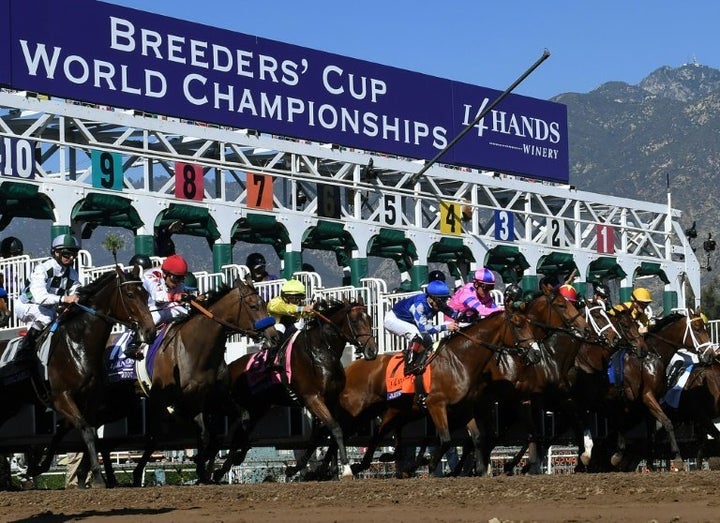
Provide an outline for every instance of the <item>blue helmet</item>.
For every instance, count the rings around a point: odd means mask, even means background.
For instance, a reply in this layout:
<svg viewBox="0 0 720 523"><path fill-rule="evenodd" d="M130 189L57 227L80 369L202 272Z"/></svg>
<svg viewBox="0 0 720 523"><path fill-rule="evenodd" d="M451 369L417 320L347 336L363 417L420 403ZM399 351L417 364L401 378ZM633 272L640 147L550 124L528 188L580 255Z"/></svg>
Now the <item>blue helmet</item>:
<svg viewBox="0 0 720 523"><path fill-rule="evenodd" d="M450 295L450 291L446 283L440 280L436 280L430 282L426 288L426 295L433 298L448 298Z"/></svg>

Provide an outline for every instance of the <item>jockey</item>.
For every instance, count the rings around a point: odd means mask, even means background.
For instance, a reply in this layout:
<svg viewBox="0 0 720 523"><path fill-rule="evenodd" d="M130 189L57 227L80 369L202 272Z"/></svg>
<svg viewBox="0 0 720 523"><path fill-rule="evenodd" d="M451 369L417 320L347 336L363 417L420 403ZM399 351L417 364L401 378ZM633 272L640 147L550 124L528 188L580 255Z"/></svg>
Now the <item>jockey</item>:
<svg viewBox="0 0 720 523"><path fill-rule="evenodd" d="M22 255L24 251L24 247L21 241L17 238L13 236L9 236L0 241L0 257L5 258L13 257Z"/></svg>
<svg viewBox="0 0 720 523"><path fill-rule="evenodd" d="M448 306L454 311L453 317L457 318L462 317L469 319L473 317L483 318L490 314L499 310L503 310L503 307L496 304L490 292L495 286L495 277L491 271L484 267L475 271L473 280L459 288L448 302Z"/></svg>
<svg viewBox="0 0 720 523"><path fill-rule="evenodd" d="M649 326L651 325L651 320L648 314L648 308L652 301L652 296L649 290L643 287L639 287L634 289L631 296L631 301L616 305L613 309L614 310L632 309L632 317L639 323L639 332L642 334L646 334Z"/></svg>
<svg viewBox="0 0 720 523"><path fill-rule="evenodd" d="M178 319L185 317L189 314L189 310L185 302L192 297L184 283L188 270L187 262L180 255L174 254L167 257L159 268L151 268L145 271L142 276L143 286L148 293L148 305L155 325L165 324ZM140 344L132 340L124 351L126 357L139 360L143 359L143 353Z"/></svg>
<svg viewBox="0 0 720 523"><path fill-rule="evenodd" d="M460 327L453 321L448 323L436 324L429 323L440 311L449 316L453 315L454 311L448 307L447 303L450 293L446 284L441 281L431 281L424 292L398 301L386 315L384 326L387 330L410 341L409 345L404 352L406 360L405 374L416 373L422 369L432 344L432 335L445 331L455 331Z"/></svg>
<svg viewBox="0 0 720 523"><path fill-rule="evenodd" d="M190 296L184 282L188 272L188 264L180 255L174 254L165 259L160 268L151 268L143 273L143 285L149 294L148 303L153 319L156 325L170 322L176 319L185 317L190 312L184 303Z"/></svg>
<svg viewBox="0 0 720 523"><path fill-rule="evenodd" d="M609 298L609 290L607 286L601 283L594 284L594 292L592 302L593 305L597 305L601 306L603 310L607 311L609 307L610 303Z"/></svg>
<svg viewBox="0 0 720 523"><path fill-rule="evenodd" d="M511 308L522 309L525 303L523 296L524 294L523 289L517 284L514 283L506 286L504 293L504 303L506 308Z"/></svg>
<svg viewBox="0 0 720 523"><path fill-rule="evenodd" d="M15 360L31 367L37 358L35 343L42 330L57 317L56 307L61 304L70 304L79 302L77 291L80 286L78 273L73 265L80 248L76 239L70 234L62 234L53 239L51 246L51 258L36 265L30 277L29 284L15 301L14 312L19 321L28 324L29 328L18 350Z"/></svg>
<svg viewBox="0 0 720 523"><path fill-rule="evenodd" d="M267 360L268 366L272 367L278 351L284 341L290 337L295 331L302 328L304 324L303 319L304 316L312 313L314 309L312 304L306 305L303 303L306 298L306 290L304 284L298 280L294 279L290 279L283 284L281 288L281 294L270 300L267 305L267 312L275 318L275 327L282 335L280 339L268 346L268 355Z"/></svg>
<svg viewBox="0 0 720 523"><path fill-rule="evenodd" d="M247 266L250 271L251 277L254 282L259 282L279 279L275 274L268 274L266 268L266 258L260 253L254 252L247 256L245 265Z"/></svg>

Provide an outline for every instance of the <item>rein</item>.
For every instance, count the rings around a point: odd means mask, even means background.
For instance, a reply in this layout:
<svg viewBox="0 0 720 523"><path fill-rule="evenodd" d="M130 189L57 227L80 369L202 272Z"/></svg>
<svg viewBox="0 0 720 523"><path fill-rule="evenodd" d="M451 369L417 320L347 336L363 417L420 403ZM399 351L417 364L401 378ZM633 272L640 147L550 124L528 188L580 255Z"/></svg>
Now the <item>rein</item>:
<svg viewBox="0 0 720 523"><path fill-rule="evenodd" d="M259 336L259 331L253 329L251 330L244 329L223 319L218 317L201 305L196 300L192 300L188 303L205 316L226 328L230 330L252 338ZM244 298L241 294L241 303Z"/></svg>
<svg viewBox="0 0 720 523"><path fill-rule="evenodd" d="M356 308L360 308L365 309L365 307L361 305L357 305L350 307L350 310L346 314L347 323L352 337L349 337L343 333L342 329L334 322L329 318L318 311L313 310L312 313L332 328L354 347L358 350L364 350L364 346L360 341L360 337L355 331L352 325L352 323L349 317L350 312ZM372 338L372 334L365 334L361 336L365 336L368 340Z"/></svg>

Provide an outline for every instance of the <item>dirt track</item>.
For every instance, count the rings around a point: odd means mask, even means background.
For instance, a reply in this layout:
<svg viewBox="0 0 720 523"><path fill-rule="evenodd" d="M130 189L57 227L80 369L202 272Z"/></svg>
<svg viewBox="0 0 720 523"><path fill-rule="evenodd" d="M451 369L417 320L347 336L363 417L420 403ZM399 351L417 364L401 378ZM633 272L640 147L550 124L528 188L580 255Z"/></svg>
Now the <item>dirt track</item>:
<svg viewBox="0 0 720 523"><path fill-rule="evenodd" d="M557 476L388 480L358 480L343 482L168 487L124 488L110 490L38 491L0 493L0 521L42 521L56 523L67 521L133 522L137 521L184 522L208 521L215 522L370 522L433 521L438 522L525 521L717 521L720 517L720 472L693 471L677 473L581 474Z"/></svg>

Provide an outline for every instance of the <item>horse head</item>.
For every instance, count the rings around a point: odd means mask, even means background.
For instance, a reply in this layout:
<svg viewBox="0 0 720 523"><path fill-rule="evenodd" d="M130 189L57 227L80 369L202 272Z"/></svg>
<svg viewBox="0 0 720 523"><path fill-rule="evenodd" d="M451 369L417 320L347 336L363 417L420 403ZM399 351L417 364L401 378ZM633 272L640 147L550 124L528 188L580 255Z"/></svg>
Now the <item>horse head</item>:
<svg viewBox="0 0 720 523"><path fill-rule="evenodd" d="M234 281L233 290L237 290L238 294L238 303L237 316L235 320L237 327L237 331L254 338L264 337L269 340L273 340L278 338L279 334L274 325L274 319L268 315L265 302L258 293L250 277L246 275L246 279L238 278Z"/></svg>
<svg viewBox="0 0 720 523"><path fill-rule="evenodd" d="M373 333L373 324L363 300L360 298L356 301L350 301L346 297L342 301L328 302L322 301L317 303L315 316L325 322L334 326L347 342L354 346L356 350L356 355L362 355L365 360L374 360L377 356L378 349L377 342Z"/></svg>
<svg viewBox="0 0 720 523"><path fill-rule="evenodd" d="M102 275L95 281L79 289L80 301L78 305L83 311L102 318L111 324L119 323L138 333L141 342L150 343L156 338L156 328L148 306L148 294L140 280L137 268L127 274L117 265L114 271L110 271Z"/></svg>
<svg viewBox="0 0 720 523"><path fill-rule="evenodd" d="M547 331L559 331L564 332L578 339L584 339L592 334L592 329L585 319L583 313L579 311L574 304L558 293L541 294L530 302L527 313L533 324Z"/></svg>
<svg viewBox="0 0 720 523"><path fill-rule="evenodd" d="M506 327L502 335L502 345L509 347L514 347L522 349L530 363L539 363L541 356L541 349L539 344L535 339L530 319L525 313L524 308L510 307L504 311L503 315L505 319L505 323Z"/></svg>
<svg viewBox="0 0 720 523"><path fill-rule="evenodd" d="M644 336L640 333L637 321L633 318L632 309L617 310L616 308L611 316L605 315L610 318L611 323L619 336L615 343L611 344L610 347L613 348L623 345L629 346L632 349L642 354L646 353L648 349Z"/></svg>

